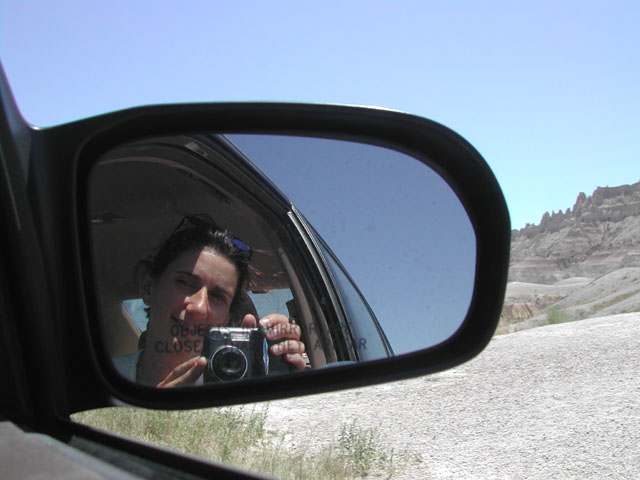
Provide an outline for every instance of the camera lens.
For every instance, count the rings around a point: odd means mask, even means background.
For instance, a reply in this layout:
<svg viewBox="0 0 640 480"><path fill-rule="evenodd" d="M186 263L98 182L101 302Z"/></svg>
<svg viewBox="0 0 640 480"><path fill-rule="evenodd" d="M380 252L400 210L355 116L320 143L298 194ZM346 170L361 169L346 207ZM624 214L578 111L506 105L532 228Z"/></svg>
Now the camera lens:
<svg viewBox="0 0 640 480"><path fill-rule="evenodd" d="M225 346L218 350L212 357L210 361L210 368L214 375L220 379L225 381L236 380L243 378L247 371L247 359L243 352L238 348L231 346Z"/></svg>

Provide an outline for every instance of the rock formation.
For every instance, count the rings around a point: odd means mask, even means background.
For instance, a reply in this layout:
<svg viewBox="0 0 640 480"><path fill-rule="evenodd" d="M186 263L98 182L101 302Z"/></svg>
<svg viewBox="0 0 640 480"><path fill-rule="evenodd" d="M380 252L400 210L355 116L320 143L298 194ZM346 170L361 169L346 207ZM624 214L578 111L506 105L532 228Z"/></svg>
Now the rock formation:
<svg viewBox="0 0 640 480"><path fill-rule="evenodd" d="M516 281L549 284L571 277L588 277L595 278L620 268L640 266L640 181L634 184L615 187L598 187L589 197L580 192L572 209L544 214L539 225L528 225L524 228L512 231L512 242L509 281Z"/></svg>

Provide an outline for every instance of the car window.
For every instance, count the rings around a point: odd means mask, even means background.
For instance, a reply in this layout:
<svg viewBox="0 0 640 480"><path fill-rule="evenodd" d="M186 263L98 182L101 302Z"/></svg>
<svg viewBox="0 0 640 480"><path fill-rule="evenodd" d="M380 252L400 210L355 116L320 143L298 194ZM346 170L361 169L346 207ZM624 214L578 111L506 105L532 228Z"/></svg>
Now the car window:
<svg viewBox="0 0 640 480"><path fill-rule="evenodd" d="M263 172L283 191L334 254L358 288L385 332L394 352L400 354L436 345L450 338L461 325L470 306L474 288L477 246L473 223L465 211L464 199L458 197L454 186L429 166L430 158L416 158L409 153L366 143L296 136L232 134L227 137Z"/></svg>
<svg viewBox="0 0 640 480"><path fill-rule="evenodd" d="M340 297L348 313L349 318L358 319L349 324L356 347L357 356L360 361L377 359L392 355L393 351L383 330L380 326L373 312L360 292L341 264L337 261L333 253L328 250L324 242L320 241L319 246L324 254L324 258L340 291Z"/></svg>
<svg viewBox="0 0 640 480"><path fill-rule="evenodd" d="M137 299L124 300L122 304L128 313L133 319L136 325L140 331L144 331L147 327L148 319L144 310L144 303L142 299L136 298Z"/></svg>
<svg viewBox="0 0 640 480"><path fill-rule="evenodd" d="M252 300L260 317L266 316L270 313L276 313L286 315L290 314L286 304L293 299L293 295L290 289L286 288L281 289L273 290L267 293L255 292L248 292L249 296Z"/></svg>

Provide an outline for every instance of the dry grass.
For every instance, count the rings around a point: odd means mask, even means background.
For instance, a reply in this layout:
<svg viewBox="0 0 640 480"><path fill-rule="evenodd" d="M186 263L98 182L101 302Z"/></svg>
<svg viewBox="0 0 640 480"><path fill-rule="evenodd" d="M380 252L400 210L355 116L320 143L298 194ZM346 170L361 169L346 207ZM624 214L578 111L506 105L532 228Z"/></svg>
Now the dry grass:
<svg viewBox="0 0 640 480"><path fill-rule="evenodd" d="M637 290L629 292L617 296L612 299L597 305L592 309L592 313L596 313L608 307L624 300L635 295L640 292L640 290Z"/></svg>
<svg viewBox="0 0 640 480"><path fill-rule="evenodd" d="M333 444L318 451L313 450L312 440L304 447L290 447L285 434L266 430L265 425L268 410L256 408L251 409L235 408L176 411L159 411L134 408L106 408L74 414L73 420L84 424L176 450L285 479L340 479L361 477L371 473L380 474L387 478L403 468L411 461L420 461L416 455L406 450L390 451L383 446L378 429L363 429L355 423L343 426L340 436Z"/></svg>

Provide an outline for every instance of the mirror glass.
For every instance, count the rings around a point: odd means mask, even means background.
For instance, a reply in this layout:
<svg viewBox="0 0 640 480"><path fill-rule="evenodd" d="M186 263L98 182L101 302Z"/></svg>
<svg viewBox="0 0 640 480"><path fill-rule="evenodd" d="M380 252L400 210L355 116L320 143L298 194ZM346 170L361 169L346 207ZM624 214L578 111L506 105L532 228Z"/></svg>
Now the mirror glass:
<svg viewBox="0 0 640 480"><path fill-rule="evenodd" d="M459 198L449 184L433 169L410 155L380 146L335 139L275 135L225 134L194 133L148 138L118 146L102 156L91 171L88 192L94 270L104 344L117 370L126 378L147 385L167 387L231 381L376 359L432 347L450 338L462 324L470 304L474 286L476 243L473 227Z"/></svg>

